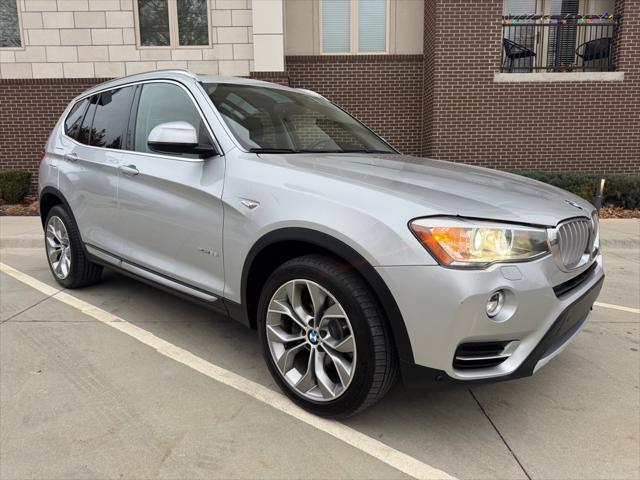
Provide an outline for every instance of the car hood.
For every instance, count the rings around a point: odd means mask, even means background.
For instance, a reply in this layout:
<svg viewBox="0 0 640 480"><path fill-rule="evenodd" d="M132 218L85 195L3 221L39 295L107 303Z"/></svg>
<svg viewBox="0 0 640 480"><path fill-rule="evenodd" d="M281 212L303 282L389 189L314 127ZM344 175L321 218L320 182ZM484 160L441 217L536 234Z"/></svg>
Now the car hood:
<svg viewBox="0 0 640 480"><path fill-rule="evenodd" d="M588 202L568 192L544 183L509 173L457 163L400 155L340 154L262 154L261 158L292 169L305 171L311 178L320 176L340 182L347 182L368 190L374 190L401 201L413 203L415 216L446 215L524 223L535 225L554 226L563 219L579 216L589 216L594 207ZM331 196L330 191L325 191L325 195ZM350 199L338 199L346 202Z"/></svg>

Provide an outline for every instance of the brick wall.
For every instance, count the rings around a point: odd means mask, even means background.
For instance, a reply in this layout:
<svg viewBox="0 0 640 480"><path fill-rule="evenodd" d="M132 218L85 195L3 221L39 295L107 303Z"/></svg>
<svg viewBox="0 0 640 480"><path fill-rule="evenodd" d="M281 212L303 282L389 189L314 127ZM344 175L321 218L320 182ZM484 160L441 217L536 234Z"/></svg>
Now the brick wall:
<svg viewBox="0 0 640 480"><path fill-rule="evenodd" d="M291 87L312 89L343 107L405 154L421 154L422 120L422 70L423 60L421 55L361 55L357 56L286 56L286 69Z"/></svg>
<svg viewBox="0 0 640 480"><path fill-rule="evenodd" d="M268 72L252 72L250 76L254 79L275 83L286 86L289 86L289 77L287 72L285 71Z"/></svg>
<svg viewBox="0 0 640 480"><path fill-rule="evenodd" d="M290 56L286 58L286 72L255 72L252 77L317 91L346 108L403 152L505 169L537 169L640 173L640 43L640 0L618 0L615 13L623 18L615 43L617 69L625 73L625 82L516 83L494 83L493 78L500 64L502 1L425 0L425 55L309 56ZM74 96L102 79L0 79L0 169L24 168L36 173L39 152L63 109Z"/></svg>
<svg viewBox="0 0 640 480"><path fill-rule="evenodd" d="M339 56L307 57L287 57L287 72L253 72L251 77L295 87L312 89L335 101L360 119L404 153L421 154L422 122L422 55L405 55L379 56ZM39 152L68 102L84 90L107 79L0 79L0 135L0 169L26 169L34 173L34 186L37 179Z"/></svg>
<svg viewBox="0 0 640 480"><path fill-rule="evenodd" d="M90 79L0 79L0 153L0 169L24 169L33 173L33 184L36 185L39 162L39 153L64 109L73 98L91 86L107 79Z"/></svg>
<svg viewBox="0 0 640 480"><path fill-rule="evenodd" d="M436 2L425 0L424 13L424 33L423 38L424 42L423 53L424 58L423 73L422 124L423 124L421 150L422 155L429 157L434 157L433 145L434 145L433 135L434 129L434 103L433 99L434 91L434 80L436 61L435 55L436 51L432 46L436 41L436 26L438 22L436 17L437 11L436 6Z"/></svg>
<svg viewBox="0 0 640 480"><path fill-rule="evenodd" d="M424 151L434 158L464 162L505 169L585 170L607 172L640 173L640 1L618 1L617 13L623 16L623 23L616 49L618 70L625 72L625 82L502 83L494 83L493 78L500 66L502 0L473 1L469 0L426 0L435 12L425 13L425 58L434 60L425 64L425 78L431 78L432 110L425 120L427 144Z"/></svg>

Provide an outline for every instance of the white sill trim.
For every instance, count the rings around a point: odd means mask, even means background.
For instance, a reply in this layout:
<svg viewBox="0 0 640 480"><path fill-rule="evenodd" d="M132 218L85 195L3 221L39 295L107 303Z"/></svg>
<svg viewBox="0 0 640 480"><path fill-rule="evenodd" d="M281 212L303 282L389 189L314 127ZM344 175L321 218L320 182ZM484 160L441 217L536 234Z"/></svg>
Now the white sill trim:
<svg viewBox="0 0 640 480"><path fill-rule="evenodd" d="M537 82L573 82L596 81L624 81L624 72L537 72L533 73L494 73L494 82L501 83L514 83Z"/></svg>

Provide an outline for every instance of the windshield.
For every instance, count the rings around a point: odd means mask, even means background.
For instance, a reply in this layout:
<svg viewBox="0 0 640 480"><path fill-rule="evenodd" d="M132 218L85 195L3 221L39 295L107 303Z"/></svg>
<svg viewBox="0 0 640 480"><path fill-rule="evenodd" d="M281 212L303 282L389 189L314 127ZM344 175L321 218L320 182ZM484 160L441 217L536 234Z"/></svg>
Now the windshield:
<svg viewBox="0 0 640 480"><path fill-rule="evenodd" d="M258 86L230 84L203 84L204 88L233 134L246 150L257 152L295 153L302 152L328 152L335 153L354 152L377 153L397 153L390 146L359 122L324 98L301 93Z"/></svg>

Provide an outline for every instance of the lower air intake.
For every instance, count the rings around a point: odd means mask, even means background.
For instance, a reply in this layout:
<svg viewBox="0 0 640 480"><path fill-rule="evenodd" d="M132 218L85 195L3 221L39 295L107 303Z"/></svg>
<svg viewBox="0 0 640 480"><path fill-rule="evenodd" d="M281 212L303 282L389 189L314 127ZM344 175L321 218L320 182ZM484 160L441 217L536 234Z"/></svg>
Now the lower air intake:
<svg viewBox="0 0 640 480"><path fill-rule="evenodd" d="M510 356L519 342L515 341L496 341L492 342L477 342L460 344L456 351L453 363L454 369L477 369L494 367L506 361Z"/></svg>

